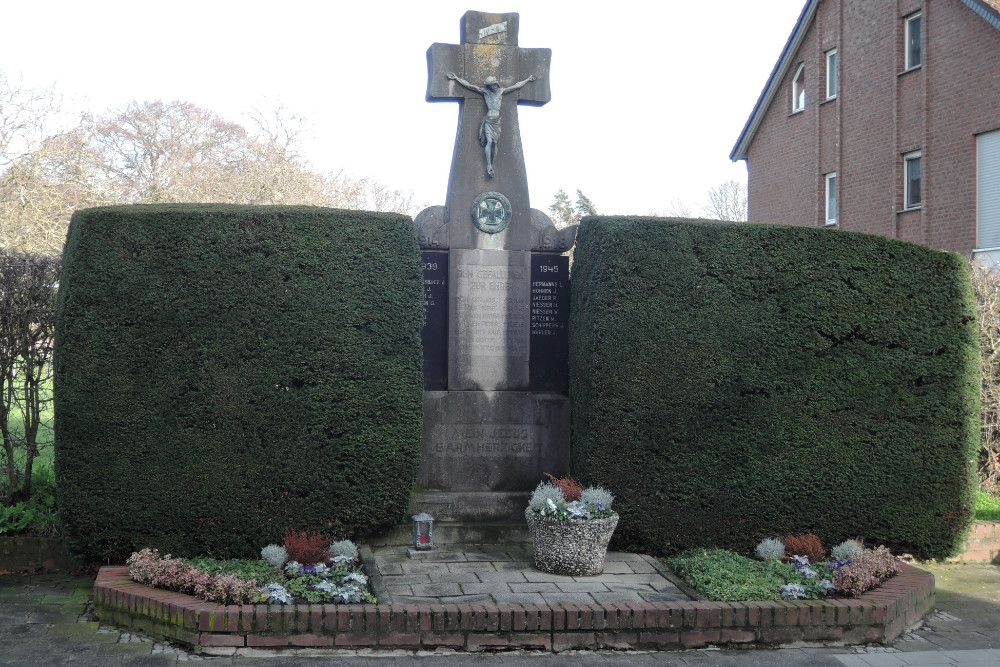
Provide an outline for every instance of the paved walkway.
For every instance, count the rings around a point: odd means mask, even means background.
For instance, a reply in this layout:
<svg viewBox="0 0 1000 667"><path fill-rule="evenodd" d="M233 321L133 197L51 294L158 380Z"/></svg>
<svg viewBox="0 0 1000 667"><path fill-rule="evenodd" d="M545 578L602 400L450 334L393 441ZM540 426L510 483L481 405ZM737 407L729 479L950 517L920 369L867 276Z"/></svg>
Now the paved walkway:
<svg viewBox="0 0 1000 667"><path fill-rule="evenodd" d="M385 603L447 603L476 604L480 603L569 604L690 600L665 575L666 570L656 559L645 555L609 552L605 561L604 574L597 576L573 577L542 573L533 567L531 547L517 545L464 547L459 545L444 545L413 558L408 557L406 547L382 547L375 550L371 558L373 565L366 562L366 569L371 575L376 597Z"/></svg>
<svg viewBox="0 0 1000 667"><path fill-rule="evenodd" d="M396 661L412 664L452 667L491 664L535 665L626 666L669 665L714 666L828 665L832 667L892 667L908 665L958 665L983 667L1000 665L1000 567L985 565L928 565L920 565L934 573L937 580L936 609L921 626L889 646L861 647L782 648L773 650L717 649L653 653L627 652L568 652L557 654L506 653L502 654L409 653L374 654L363 651L332 652L326 651L276 657L238 657L204 658L152 640L98 625L90 615L93 578L64 575L0 575L0 665L174 665L179 662L200 661L213 665L266 665L270 666L331 664L384 666ZM443 570L453 575L515 572L514 564L525 560L508 549L501 550L510 559L478 560L494 550L480 548L463 549L455 560L438 561L438 565L473 564L466 572ZM634 569L652 561L641 558L608 561L612 563L627 563L633 574L608 572L607 576L652 576ZM497 593L504 593L501 583L514 595L510 581L495 580ZM397 559L400 573L384 577L405 576L402 560ZM651 585L647 595L666 592ZM617 592L609 586L613 582L604 582L608 593ZM490 583L489 575L479 581L480 585ZM626 569L622 566L611 565L610 569ZM472 592L468 595L493 595Z"/></svg>

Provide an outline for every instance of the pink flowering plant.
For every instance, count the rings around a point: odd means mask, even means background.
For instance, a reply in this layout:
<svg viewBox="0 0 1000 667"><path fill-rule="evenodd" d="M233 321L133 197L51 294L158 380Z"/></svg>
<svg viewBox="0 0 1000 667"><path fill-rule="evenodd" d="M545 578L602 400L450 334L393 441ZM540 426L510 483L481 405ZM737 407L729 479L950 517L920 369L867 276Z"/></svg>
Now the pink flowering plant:
<svg viewBox="0 0 1000 667"><path fill-rule="evenodd" d="M131 578L136 582L158 588L178 591L221 604L289 604L299 601L314 603L375 603L375 599L368 590L368 578L362 573L357 546L345 540L333 544L325 551L314 553L319 562L307 565L288 559L288 550L283 546L269 545L263 549L261 560L217 560L210 558L184 559L162 556L154 549L147 548L133 554L127 561Z"/></svg>

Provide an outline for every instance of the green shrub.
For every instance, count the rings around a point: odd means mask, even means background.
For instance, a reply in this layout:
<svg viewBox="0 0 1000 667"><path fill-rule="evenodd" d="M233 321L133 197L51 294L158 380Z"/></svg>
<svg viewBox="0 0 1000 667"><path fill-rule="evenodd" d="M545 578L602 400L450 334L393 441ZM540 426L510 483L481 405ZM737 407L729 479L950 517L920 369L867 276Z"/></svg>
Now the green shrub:
<svg viewBox="0 0 1000 667"><path fill-rule="evenodd" d="M730 551L697 549L689 551L667 561L668 565L694 588L708 599L722 601L773 600L781 599L781 587L787 583L798 583L802 578L797 576L793 565L776 560L759 561L744 557Z"/></svg>
<svg viewBox="0 0 1000 667"><path fill-rule="evenodd" d="M77 212L71 222L58 298L55 359L56 459L60 509L69 547L89 561L119 561L147 545L178 556L257 557L261 545L278 542L286 529L315 530L337 537L369 534L393 524L406 512L420 454L422 395L420 255L409 217L311 207L240 207L224 205L165 205L91 209Z"/></svg>
<svg viewBox="0 0 1000 667"><path fill-rule="evenodd" d="M703 223L657 219L589 217L583 221L575 254L570 331L570 392L573 398L573 473L587 483L605 486L614 492L619 513L618 543L669 554L697 546L728 547L748 555L761 537L813 532L829 545L857 536L926 558L947 556L957 548L971 517L976 453L979 444L978 359L975 313L966 263L960 256L881 237L811 228Z"/></svg>

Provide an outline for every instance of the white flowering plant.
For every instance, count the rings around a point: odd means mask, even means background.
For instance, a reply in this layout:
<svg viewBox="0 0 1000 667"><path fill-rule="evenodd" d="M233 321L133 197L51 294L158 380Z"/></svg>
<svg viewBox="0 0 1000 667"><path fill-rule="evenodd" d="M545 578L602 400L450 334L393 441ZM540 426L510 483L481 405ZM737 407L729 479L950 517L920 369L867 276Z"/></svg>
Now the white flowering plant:
<svg viewBox="0 0 1000 667"><path fill-rule="evenodd" d="M558 520L571 520L582 521L607 518L616 514L611 508L614 498L611 492L599 486L582 488L571 478L555 478L550 476L550 482L541 482L536 488L529 499L529 508L541 516Z"/></svg>
<svg viewBox="0 0 1000 667"><path fill-rule="evenodd" d="M360 570L357 546L352 542L344 540L334 544L326 553L323 561L308 566L293 560L275 567L280 580L262 588L257 601L270 604L290 604L300 599L310 603L332 602L341 604L358 603L376 603L375 599L368 590L368 579ZM273 565L277 562L275 545L270 545L262 550L262 558L265 553L273 557L267 561Z"/></svg>

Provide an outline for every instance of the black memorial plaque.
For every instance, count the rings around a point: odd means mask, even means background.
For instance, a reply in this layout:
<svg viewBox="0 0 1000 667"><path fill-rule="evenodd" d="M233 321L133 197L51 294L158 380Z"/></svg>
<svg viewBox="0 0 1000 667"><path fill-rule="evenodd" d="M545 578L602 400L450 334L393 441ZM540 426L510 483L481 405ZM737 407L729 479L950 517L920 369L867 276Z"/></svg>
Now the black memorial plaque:
<svg viewBox="0 0 1000 667"><path fill-rule="evenodd" d="M448 253L443 251L423 251L422 258L424 297L424 321L422 332L424 389L429 390L447 390L448 349Z"/></svg>
<svg viewBox="0 0 1000 667"><path fill-rule="evenodd" d="M566 393L568 389L568 328L570 297L570 287L568 271L569 257L562 255L533 253L531 257L530 347L530 384L533 391L552 391Z"/></svg>

